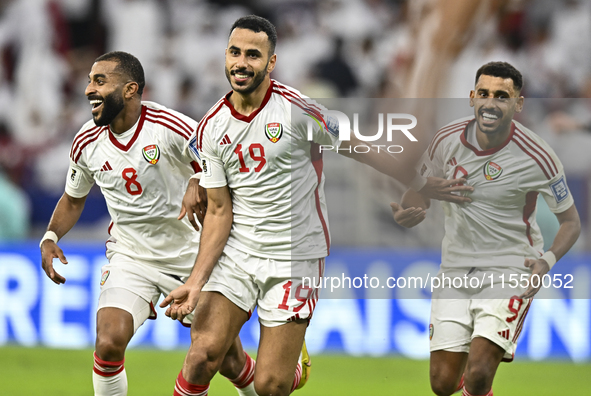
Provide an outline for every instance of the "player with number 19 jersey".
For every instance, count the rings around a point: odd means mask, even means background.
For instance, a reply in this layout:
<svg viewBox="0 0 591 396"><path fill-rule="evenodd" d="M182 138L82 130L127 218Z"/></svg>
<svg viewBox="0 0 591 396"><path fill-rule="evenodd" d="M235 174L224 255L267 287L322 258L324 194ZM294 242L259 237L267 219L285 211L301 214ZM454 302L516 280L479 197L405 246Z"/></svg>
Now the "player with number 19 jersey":
<svg viewBox="0 0 591 396"><path fill-rule="evenodd" d="M140 119L130 130L119 135L113 134L109 126L96 126L92 120L86 123L75 137L70 153L70 163L65 192L74 198L85 197L95 182L101 188L112 222L109 227L110 238L107 242L107 259L119 253L169 274L188 277L194 263L199 241L199 233L194 230L186 218L181 221L177 220L182 200L189 178L201 169L184 151L186 144L197 124L194 120L182 114L155 103L143 101Z"/></svg>
<svg viewBox="0 0 591 396"><path fill-rule="evenodd" d="M321 117L323 109L303 96L296 90L272 80L260 108L248 116L238 114L228 99L231 92L223 98L204 116L188 146L191 152L202 161L203 173L200 184L206 189L227 186L231 189L234 219L227 245L254 256L279 260L304 260L322 258L328 256L330 243L321 156L317 145L339 146L338 136L329 129L313 127L312 141L308 140L306 123L292 121L292 115L312 114Z"/></svg>

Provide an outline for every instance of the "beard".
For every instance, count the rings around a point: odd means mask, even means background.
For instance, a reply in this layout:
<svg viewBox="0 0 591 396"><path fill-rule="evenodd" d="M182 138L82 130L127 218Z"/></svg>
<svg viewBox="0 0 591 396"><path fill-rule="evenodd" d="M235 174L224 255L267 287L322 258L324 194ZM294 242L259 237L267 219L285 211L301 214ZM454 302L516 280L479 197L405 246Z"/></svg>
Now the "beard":
<svg viewBox="0 0 591 396"><path fill-rule="evenodd" d="M233 71L229 71L226 67L225 73L228 80L234 91L243 94L249 94L255 91L260 85L264 80L267 75L267 71L268 61L266 67L260 72L249 72L244 69L238 69ZM239 85L235 85L232 80L232 75L240 72L248 74L253 77L252 82L248 85L243 86Z"/></svg>
<svg viewBox="0 0 591 396"><path fill-rule="evenodd" d="M93 120L97 126L104 126L109 125L124 108L124 103L123 99L118 92L113 92L103 98L103 108L99 116L93 115Z"/></svg>

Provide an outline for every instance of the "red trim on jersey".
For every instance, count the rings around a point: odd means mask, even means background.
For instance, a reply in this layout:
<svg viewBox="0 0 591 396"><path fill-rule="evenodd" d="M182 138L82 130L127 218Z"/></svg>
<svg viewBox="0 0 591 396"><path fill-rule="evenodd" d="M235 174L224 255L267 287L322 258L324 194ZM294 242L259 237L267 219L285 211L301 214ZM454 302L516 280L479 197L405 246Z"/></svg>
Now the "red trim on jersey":
<svg viewBox="0 0 591 396"><path fill-rule="evenodd" d="M72 158L76 164L77 164L80 157L85 147L87 146L98 139L102 133L102 132L106 130L106 127L100 130L89 139L82 144L79 149L78 153L75 158Z"/></svg>
<svg viewBox="0 0 591 396"><path fill-rule="evenodd" d="M193 161L190 163L195 173L197 173L202 172L202 168L200 166L196 161Z"/></svg>
<svg viewBox="0 0 591 396"><path fill-rule="evenodd" d="M306 106L311 108L317 112L322 114L322 109L313 103L307 101L302 95L291 89L273 80L275 84L275 92L281 94L286 97L289 96L295 99L297 99L304 103Z"/></svg>
<svg viewBox="0 0 591 396"><path fill-rule="evenodd" d="M274 85L274 80L270 80L270 85L268 89L260 106L249 115L247 116L243 115L236 111L234 107L229 100L234 91L230 91L224 98L224 103L230 110L233 117L241 121L249 123L253 120L256 116L265 106L268 102L271 96Z"/></svg>
<svg viewBox="0 0 591 396"><path fill-rule="evenodd" d="M428 152L430 157L432 158L435 149L441 140L445 139L445 138L451 134L447 133L453 130L456 131L456 130L464 127L472 120L467 120L465 121L459 122L442 128L437 132L431 141L428 148ZM447 134L446 137L442 135ZM435 148L433 147L435 143ZM434 142L439 141L436 143Z"/></svg>
<svg viewBox="0 0 591 396"><path fill-rule="evenodd" d="M74 154L74 152L78 147L79 146L81 141L88 137L97 131L97 129L98 129L102 128L98 126L95 126L82 132L76 136L72 144L70 152L70 158L73 158Z"/></svg>
<svg viewBox="0 0 591 396"><path fill-rule="evenodd" d="M436 151L436 150L439 144L448 137L455 134L459 132L462 133L465 129L468 124L468 122L464 123L462 123L458 125L454 128L450 130L448 130L435 137L432 142L433 145L431 153L429 155L432 161ZM436 143L435 139L437 139Z"/></svg>
<svg viewBox="0 0 591 396"><path fill-rule="evenodd" d="M180 131L179 129L175 128L168 124L158 119L152 119L149 115L146 117L146 121L149 121L155 124L157 124L161 125L165 127L171 131L181 136L184 140L189 140L189 138L186 134L186 133Z"/></svg>
<svg viewBox="0 0 591 396"><path fill-rule="evenodd" d="M558 173L558 169L551 155L538 143L531 138L528 134L523 131L519 129L516 130L523 136L521 137L523 137L529 141L541 151L542 151L552 164L553 168L550 169L554 171L554 173Z"/></svg>
<svg viewBox="0 0 591 396"><path fill-rule="evenodd" d="M224 104L224 100L220 100L217 105L217 109L216 107L209 115L206 114L203 119L199 122L196 133L197 143L197 150L201 150L202 146L203 134L205 127L210 119L222 108Z"/></svg>
<svg viewBox="0 0 591 396"><path fill-rule="evenodd" d="M150 121L163 125L172 130L176 133L184 137L185 140L189 140L190 136L191 136L192 132L191 130L178 123L178 117L176 120L170 117L165 116L170 113L157 113L152 109L148 108L146 113L147 117L151 117ZM167 123L161 120L165 120L169 123Z"/></svg>
<svg viewBox="0 0 591 396"><path fill-rule="evenodd" d="M528 239L531 246L533 246L533 241L530 234L531 230L531 225L529 219L536 207L536 203L538 194L538 192L531 191L526 194L526 202L523 208L523 220L526 225L526 235Z"/></svg>
<svg viewBox="0 0 591 396"><path fill-rule="evenodd" d="M311 155L312 163L314 167L317 177L317 186L314 192L317 212L324 232L327 249L327 255L331 254L330 253L330 238L327 226L322 213L321 208L319 194L319 189L322 177L323 162L322 157L322 153L319 152L319 145L316 143L311 143Z"/></svg>
<svg viewBox="0 0 591 396"><path fill-rule="evenodd" d="M517 129L517 132L514 140L518 139L534 153L538 156L544 161L551 176L553 177L558 173L558 169L557 169L555 164L550 155L540 146L530 138L521 130ZM548 161L549 158L552 163L553 168ZM532 143L531 145L527 140Z"/></svg>
<svg viewBox="0 0 591 396"><path fill-rule="evenodd" d="M513 139L513 141L521 150L535 161L541 169L548 180L552 179L552 178L545 168L536 156L524 147L517 139Z"/></svg>
<svg viewBox="0 0 591 396"><path fill-rule="evenodd" d="M191 135L193 131L190 125L189 125L180 117L168 111L161 109L149 108L148 106L147 110L149 111L158 113L158 115L174 123L190 135ZM183 124L179 125L178 123Z"/></svg>
<svg viewBox="0 0 591 396"><path fill-rule="evenodd" d="M460 138L462 143L467 147L471 149L477 156L487 156L496 153L502 149L513 139L516 127L512 121L509 135L501 145L485 150L479 150L473 146L467 141L466 137L470 124L467 125L465 129Z"/></svg>
<svg viewBox="0 0 591 396"><path fill-rule="evenodd" d="M76 164L79 159L84 148L89 144L97 140L101 136L102 132L106 130L106 127L103 127L97 131L92 132L85 135L82 139L78 141L77 145L71 150L72 152L71 158Z"/></svg>
<svg viewBox="0 0 591 396"><path fill-rule="evenodd" d="M147 107L142 105L141 113L138 125L135 131L133 136L126 146L120 143L114 135L109 126L109 136L110 140L114 146L123 151L127 152L133 145L139 136L143 126L145 119L146 115Z"/></svg>

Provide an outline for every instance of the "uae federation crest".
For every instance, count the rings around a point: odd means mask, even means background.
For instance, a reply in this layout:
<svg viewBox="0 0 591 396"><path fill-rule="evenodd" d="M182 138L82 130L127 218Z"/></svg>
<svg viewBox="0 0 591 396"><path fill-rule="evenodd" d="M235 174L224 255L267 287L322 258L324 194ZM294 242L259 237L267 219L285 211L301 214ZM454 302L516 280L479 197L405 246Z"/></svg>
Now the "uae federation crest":
<svg viewBox="0 0 591 396"><path fill-rule="evenodd" d="M159 160L160 155L160 151L157 145L150 145L143 148L142 153L145 160L149 163L153 165L155 165Z"/></svg>
<svg viewBox="0 0 591 396"><path fill-rule="evenodd" d="M503 169L497 164L491 161L487 161L484 165L483 170L484 175L486 179L486 180L490 181L495 180L499 178L503 171Z"/></svg>
<svg viewBox="0 0 591 396"><path fill-rule="evenodd" d="M275 143L280 140L281 137L283 132L283 127L281 123L268 123L265 127L265 133L267 138L273 143Z"/></svg>

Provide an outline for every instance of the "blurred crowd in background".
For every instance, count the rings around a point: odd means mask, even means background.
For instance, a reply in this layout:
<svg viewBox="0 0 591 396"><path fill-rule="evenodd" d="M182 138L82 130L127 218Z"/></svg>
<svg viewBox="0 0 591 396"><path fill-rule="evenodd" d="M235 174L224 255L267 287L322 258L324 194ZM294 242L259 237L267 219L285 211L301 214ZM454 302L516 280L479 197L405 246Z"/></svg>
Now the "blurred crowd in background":
<svg viewBox="0 0 591 396"><path fill-rule="evenodd" d="M89 104L84 95L90 67L97 56L114 49L133 53L143 63L147 83L143 99L155 101L198 119L229 89L224 73L224 54L230 27L238 17L253 13L269 18L278 29L277 67L271 76L313 98L347 97L392 98L405 96L405 83L412 73L417 45L416 32L422 27L420 14L435 0L39 0L0 0L0 239L34 238L42 234L56 202L63 192L71 143L77 131L91 117ZM591 98L591 2L580 0L505 0L494 16L483 20L463 41L439 93L439 97L466 98L472 86L476 68L490 60L505 60L515 65L525 76L524 96L530 98ZM575 197L585 225L588 217L591 137L587 127L591 122L589 101L578 99L574 104L570 102L537 112L538 124L552 112L581 121L549 123L547 139L565 163L569 180L575 180L577 193ZM77 233L83 238L106 234L108 216L99 191L92 190L81 221L88 232ZM393 238L378 244L407 244L407 238ZM334 242L350 242L335 233Z"/></svg>

